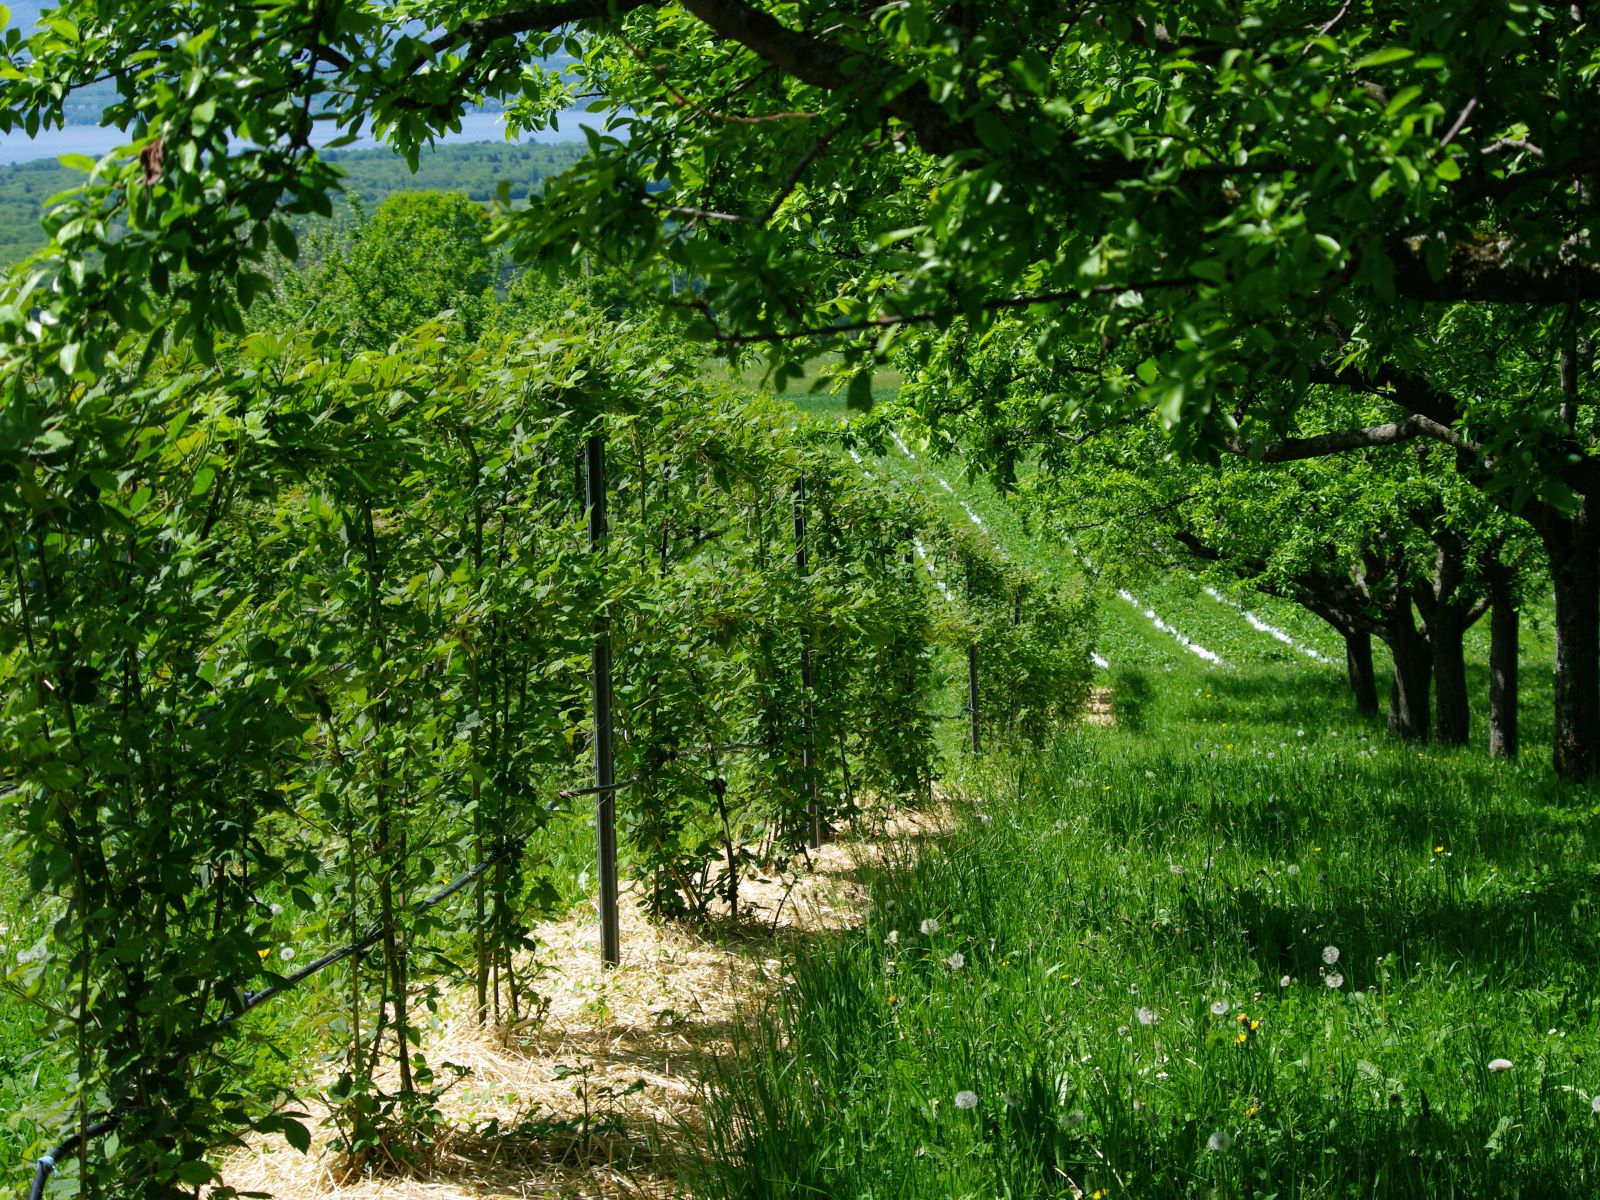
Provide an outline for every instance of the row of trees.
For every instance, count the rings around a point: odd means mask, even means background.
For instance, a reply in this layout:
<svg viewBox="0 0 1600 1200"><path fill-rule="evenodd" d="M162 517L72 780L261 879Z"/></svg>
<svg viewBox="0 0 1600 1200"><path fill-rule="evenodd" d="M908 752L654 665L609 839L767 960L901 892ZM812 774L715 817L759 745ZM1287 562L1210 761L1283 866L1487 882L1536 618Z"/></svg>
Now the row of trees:
<svg viewBox="0 0 1600 1200"><path fill-rule="evenodd" d="M1031 354L1023 327L1011 323L975 337L962 325L924 349L927 364L901 395L905 416L936 432L943 451L970 455L974 471L994 467L1002 483L1016 488L1040 525L1091 550L1093 560L1125 573L1181 567L1200 570L1229 586L1248 586L1295 601L1328 623L1344 641L1349 681L1357 706L1366 713L1379 710L1372 647L1375 637L1388 647L1394 666L1388 709L1389 730L1398 737L1465 745L1470 729L1464 634L1482 617L1491 619L1489 747L1496 757L1517 753L1519 607L1526 592L1537 589L1546 562L1537 536L1462 478L1453 459L1424 444L1391 450L1367 448L1273 465L1227 455L1208 465L1179 461L1154 414L1136 414L1099 425L1056 426L1051 397L1068 383ZM1329 392L1316 419L1334 430L1375 416L1377 405Z"/></svg>

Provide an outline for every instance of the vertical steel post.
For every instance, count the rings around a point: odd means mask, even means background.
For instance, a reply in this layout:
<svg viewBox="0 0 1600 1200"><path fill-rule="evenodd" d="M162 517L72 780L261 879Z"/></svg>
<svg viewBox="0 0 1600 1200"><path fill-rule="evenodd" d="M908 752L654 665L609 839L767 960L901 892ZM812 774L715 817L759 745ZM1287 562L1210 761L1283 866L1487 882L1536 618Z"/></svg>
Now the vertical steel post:
<svg viewBox="0 0 1600 1200"><path fill-rule="evenodd" d="M594 774L597 800L595 813L601 929L601 955L604 966L616 966L620 961L620 941L615 807L611 659L608 623L604 613L596 615L592 655L593 743ZM592 554L602 551L607 528L604 441L600 435L591 435L585 445L585 483L589 547Z"/></svg>
<svg viewBox="0 0 1600 1200"><path fill-rule="evenodd" d="M978 647L974 644L968 647L968 684L969 696L971 749L974 754L981 752L980 732Z"/></svg>
<svg viewBox="0 0 1600 1200"><path fill-rule="evenodd" d="M976 754L981 752L979 694L979 655L976 643L971 643L968 649L968 681L971 751ZM966 567L966 594L969 605L973 597L972 567L970 561Z"/></svg>
<svg viewBox="0 0 1600 1200"><path fill-rule="evenodd" d="M805 627L802 631L801 678L804 694L805 742L802 748L802 767L807 780L810 797L808 807L808 843L811 849L820 848L823 838L822 820L813 765L814 754L815 722L811 695L812 681L810 654L810 629ZM803 579L809 572L806 539L807 526L805 511L806 497L805 480L802 475L794 484L794 516L795 560L798 575Z"/></svg>

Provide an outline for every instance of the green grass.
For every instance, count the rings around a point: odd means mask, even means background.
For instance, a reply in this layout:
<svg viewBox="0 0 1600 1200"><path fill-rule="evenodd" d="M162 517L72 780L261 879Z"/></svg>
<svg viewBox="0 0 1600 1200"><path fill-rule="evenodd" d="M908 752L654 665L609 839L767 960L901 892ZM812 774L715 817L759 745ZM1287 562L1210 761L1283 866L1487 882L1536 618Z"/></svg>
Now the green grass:
<svg viewBox="0 0 1600 1200"><path fill-rule="evenodd" d="M1362 725L1339 721L1336 689L1313 683L1287 688L1266 672L1158 679L1145 730L1069 730L1050 752L968 762L953 779L960 828L874 872L872 909L863 929L796 958L792 984L713 1094L721 1195L1048 1196L1109 1189L1110 1196L1592 1196L1600 1185L1600 996L1594 985L1600 824L1593 794L1563 791L1538 764L1495 765L1473 752L1417 751L1371 740ZM963 1112L955 1095L974 1091L978 1106Z"/></svg>

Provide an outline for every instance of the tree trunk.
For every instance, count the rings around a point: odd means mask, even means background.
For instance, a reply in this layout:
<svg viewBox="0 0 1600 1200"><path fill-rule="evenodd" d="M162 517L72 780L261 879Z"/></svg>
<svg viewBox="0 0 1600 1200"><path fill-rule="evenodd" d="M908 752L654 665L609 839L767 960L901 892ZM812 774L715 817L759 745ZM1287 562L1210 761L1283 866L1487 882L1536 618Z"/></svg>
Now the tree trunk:
<svg viewBox="0 0 1600 1200"><path fill-rule="evenodd" d="M1386 639L1395 665L1389 705L1388 728L1389 735L1408 740L1426 742L1429 735L1429 698L1431 675L1431 652L1427 641L1409 620L1392 622Z"/></svg>
<svg viewBox="0 0 1600 1200"><path fill-rule="evenodd" d="M1491 571L1489 575L1491 644L1490 648L1489 733L1489 753L1493 758L1514 758L1518 752L1519 616L1511 584L1510 571Z"/></svg>
<svg viewBox="0 0 1600 1200"><path fill-rule="evenodd" d="M1600 563L1587 500L1571 518L1551 519L1541 531L1549 559L1555 598L1555 703L1554 766L1558 775L1579 781L1593 776L1597 763L1597 735L1600 731Z"/></svg>
<svg viewBox="0 0 1600 1200"><path fill-rule="evenodd" d="M1364 715L1374 715L1380 710L1373 661L1371 635L1364 631L1344 632L1348 682L1355 699L1358 712Z"/></svg>
<svg viewBox="0 0 1600 1200"><path fill-rule="evenodd" d="M1435 690L1435 738L1440 745L1467 745L1469 738L1469 712L1464 649L1465 625L1455 605L1447 603L1438 606L1428 621L1428 638L1432 653Z"/></svg>

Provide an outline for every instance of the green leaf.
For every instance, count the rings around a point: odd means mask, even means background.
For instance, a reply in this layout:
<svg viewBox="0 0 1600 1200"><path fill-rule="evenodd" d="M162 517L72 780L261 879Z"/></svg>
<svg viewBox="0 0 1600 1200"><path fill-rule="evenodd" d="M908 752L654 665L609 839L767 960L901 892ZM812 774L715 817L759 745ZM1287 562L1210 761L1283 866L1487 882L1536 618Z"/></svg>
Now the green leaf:
<svg viewBox="0 0 1600 1200"><path fill-rule="evenodd" d="M1412 49L1397 46L1383 49L1357 60L1351 67L1355 70L1361 70L1373 67L1389 65L1413 57L1415 53Z"/></svg>
<svg viewBox="0 0 1600 1200"><path fill-rule="evenodd" d="M1462 176L1461 168L1457 159L1453 157L1442 158L1435 166L1434 171L1435 176L1442 181L1451 182L1459 180Z"/></svg>
<svg viewBox="0 0 1600 1200"><path fill-rule="evenodd" d="M297 262L299 255L298 238L291 226L281 219L274 219L268 224L269 232L275 246L280 254L290 262Z"/></svg>
<svg viewBox="0 0 1600 1200"><path fill-rule="evenodd" d="M92 172L97 165L95 159L80 153L69 153L58 156L58 161L64 166L74 171Z"/></svg>

